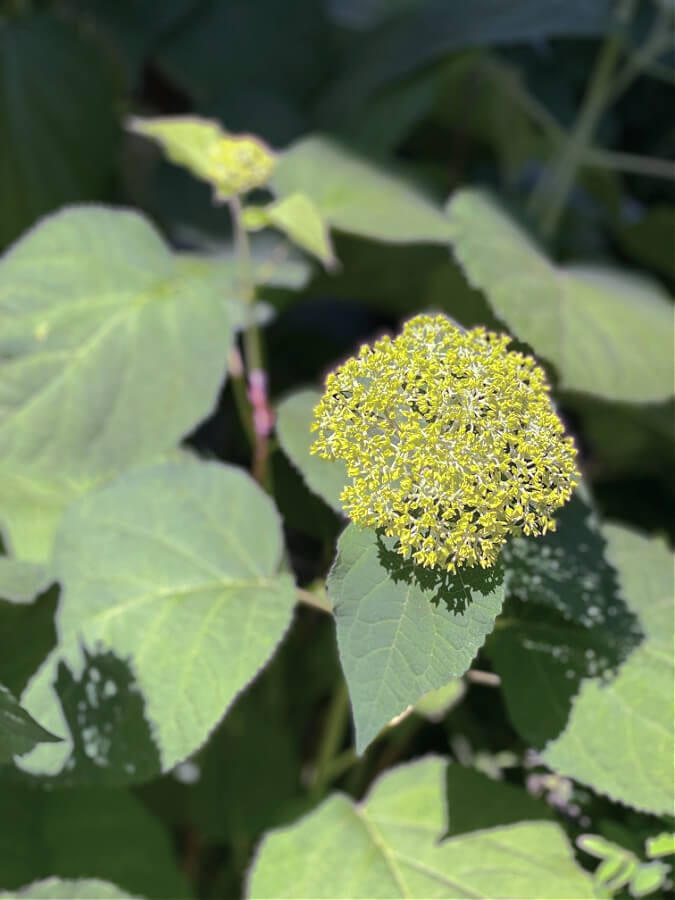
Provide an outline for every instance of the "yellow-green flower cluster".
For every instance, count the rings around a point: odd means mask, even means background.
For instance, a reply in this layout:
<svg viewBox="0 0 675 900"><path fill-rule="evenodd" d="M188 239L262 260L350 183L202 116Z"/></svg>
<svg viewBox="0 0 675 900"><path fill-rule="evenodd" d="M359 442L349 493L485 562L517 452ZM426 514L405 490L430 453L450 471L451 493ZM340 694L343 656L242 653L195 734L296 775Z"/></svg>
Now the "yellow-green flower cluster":
<svg viewBox="0 0 675 900"><path fill-rule="evenodd" d="M209 181L214 185L217 195L222 199L246 193L255 188L263 186L269 181L276 163L276 157L259 139L248 136L225 136L208 147L206 169Z"/></svg>
<svg viewBox="0 0 675 900"><path fill-rule="evenodd" d="M544 372L530 356L507 350L511 338L478 328L465 332L443 316L417 316L406 324L400 337L385 337L360 352L327 377L325 393L315 410L313 453L328 459L344 459L351 481L340 497L347 513L357 524L377 529L397 539L396 552L420 565L453 571L462 566L492 566L509 535L541 535L556 528L552 514L568 500L577 481L576 451L553 406Z"/></svg>

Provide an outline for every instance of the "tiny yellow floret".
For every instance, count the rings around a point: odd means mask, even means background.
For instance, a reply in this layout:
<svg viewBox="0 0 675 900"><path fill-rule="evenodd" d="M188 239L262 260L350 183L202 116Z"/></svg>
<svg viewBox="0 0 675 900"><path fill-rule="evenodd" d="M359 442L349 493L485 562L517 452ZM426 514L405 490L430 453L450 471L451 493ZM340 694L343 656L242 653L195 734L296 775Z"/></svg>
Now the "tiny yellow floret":
<svg viewBox="0 0 675 900"><path fill-rule="evenodd" d="M553 513L568 501L579 477L576 464L577 452L553 405L545 373L530 356L507 349L512 338L477 328L465 332L444 316L419 315L407 322L398 338L383 337L372 346L367 345L327 377L325 393L316 408L312 429L317 435L311 450L326 459L344 459L351 481L340 498L348 515L358 524L379 530L397 539L396 552L422 566L455 572L460 566L492 567L509 535L541 535L556 528Z"/></svg>

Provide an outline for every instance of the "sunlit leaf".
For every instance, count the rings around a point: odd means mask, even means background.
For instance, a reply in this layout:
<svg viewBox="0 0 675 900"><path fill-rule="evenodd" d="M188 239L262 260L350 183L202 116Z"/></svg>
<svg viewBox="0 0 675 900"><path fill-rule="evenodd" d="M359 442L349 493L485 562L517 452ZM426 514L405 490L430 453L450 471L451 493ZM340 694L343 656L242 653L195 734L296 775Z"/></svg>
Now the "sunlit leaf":
<svg viewBox="0 0 675 900"><path fill-rule="evenodd" d="M67 511L57 537L54 568L64 588L58 616L59 644L24 693L25 708L72 737L59 752L35 753L21 759L21 765L33 772L58 774L98 781L138 780L174 765L199 747L239 693L269 659L288 626L294 601L292 580L278 573L281 555L281 532L274 506L249 477L239 469L214 464L187 462L143 467L80 500Z"/></svg>
<svg viewBox="0 0 675 900"><path fill-rule="evenodd" d="M14 696L4 685L0 684L0 762L10 762L14 756L24 754L40 743L47 742L57 742L61 739L45 730L22 708Z"/></svg>
<svg viewBox="0 0 675 900"><path fill-rule="evenodd" d="M623 271L602 268L555 266L486 195L473 189L454 193L448 209L454 251L470 283L483 291L496 312L518 338L530 344L536 352L556 366L562 388L612 399L633 402L651 402L671 397L674 390L672 359L673 335L672 303L656 284Z"/></svg>
<svg viewBox="0 0 675 900"><path fill-rule="evenodd" d="M347 681L355 723L357 752L362 752L388 722L419 700L422 696L464 673L493 627L504 598L503 572L499 566L489 570L463 569L453 576L443 571L424 569L410 565L391 549L392 539L381 539L373 532L350 524L339 539L336 559L328 578L327 589L333 604L341 663Z"/></svg>
<svg viewBox="0 0 675 900"><path fill-rule="evenodd" d="M109 472L172 446L212 410L225 372L229 352L241 315L239 303L223 295L217 265L173 255L156 231L137 213L96 207L72 208L46 219L12 247L0 261L0 452L4 465L58 472L59 476Z"/></svg>
<svg viewBox="0 0 675 900"><path fill-rule="evenodd" d="M276 429L282 448L302 476L310 490L319 496L337 512L343 513L340 501L340 495L348 480L345 464L340 460L325 460L318 456L310 454L310 448L314 440L314 436L310 429L313 418L313 411L321 397L320 392L308 389L295 392L283 400L277 408L277 418Z"/></svg>
<svg viewBox="0 0 675 900"><path fill-rule="evenodd" d="M331 796L315 811L293 826L270 833L263 841L250 874L248 895L252 898L392 898L502 897L535 898L589 898L595 896L590 877L577 866L561 828L549 822L527 822L465 834L441 842L446 823L443 761L428 759L392 770L379 779L364 802L357 805L341 793Z"/></svg>
<svg viewBox="0 0 675 900"><path fill-rule="evenodd" d="M441 243L449 241L450 227L441 209L431 200L400 178L357 156L341 145L322 137L307 137L297 142L282 154L272 181L272 189L282 198L300 191L311 199L323 218L337 230L394 243Z"/></svg>

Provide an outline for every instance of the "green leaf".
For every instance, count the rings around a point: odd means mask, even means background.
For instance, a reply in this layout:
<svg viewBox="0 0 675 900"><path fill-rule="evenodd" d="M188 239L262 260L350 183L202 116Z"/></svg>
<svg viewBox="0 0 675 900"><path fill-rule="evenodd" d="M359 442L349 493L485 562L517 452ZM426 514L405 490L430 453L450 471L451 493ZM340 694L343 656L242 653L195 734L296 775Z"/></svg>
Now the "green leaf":
<svg viewBox="0 0 675 900"><path fill-rule="evenodd" d="M643 403L665 399L673 395L672 354L673 330L671 303L657 285L624 272L600 268L555 266L485 194L471 190L457 191L448 206L454 251L470 283L484 292L496 312L518 338L530 344L538 354L550 361L559 372L561 388L618 400Z"/></svg>
<svg viewBox="0 0 675 900"><path fill-rule="evenodd" d="M631 880L629 891L632 897L640 898L652 893L665 884L668 877L670 867L662 863L656 862L648 864L642 864L638 867Z"/></svg>
<svg viewBox="0 0 675 900"><path fill-rule="evenodd" d="M360 754L389 721L417 702L422 695L446 684L466 671L493 626L504 598L503 571L498 567L487 571L462 570L455 575L411 566L391 549L392 540L379 538L374 532L350 525L339 538L336 559L327 581L327 589L333 604L341 663L349 689L356 731L356 749Z"/></svg>
<svg viewBox="0 0 675 900"><path fill-rule="evenodd" d="M42 742L59 742L61 739L42 728L20 705L14 696L4 685L0 684L0 762L10 762L15 755L24 754Z"/></svg>
<svg viewBox="0 0 675 900"><path fill-rule="evenodd" d="M41 474L20 465L7 465L0 461L0 522L7 547L13 556L38 564L46 562L51 555L55 532L64 510L70 503L96 485L96 478L84 475L64 476L57 473Z"/></svg>
<svg viewBox="0 0 675 900"><path fill-rule="evenodd" d="M675 854L675 834L665 832L654 837L647 839L646 846L646 851L648 858L652 859L658 857Z"/></svg>
<svg viewBox="0 0 675 900"><path fill-rule="evenodd" d="M113 900L136 897L123 891L114 884L95 879L64 880L56 878L50 878L40 881L34 882L18 889L8 892L0 892L0 897L4 900L14 900L14 898L28 898L28 900Z"/></svg>
<svg viewBox="0 0 675 900"><path fill-rule="evenodd" d="M672 712L673 662L672 652L673 618L672 595L673 556L662 542L646 538L614 524L605 528L609 558L618 572L621 594L639 618L645 638L620 669L617 675L606 683L599 679L586 681L575 701L568 726L561 736L548 745L543 755L544 761L559 772L591 786L595 790L623 803L656 814L672 813L672 797L675 790L672 751L675 736Z"/></svg>
<svg viewBox="0 0 675 900"><path fill-rule="evenodd" d="M0 69L3 73L3 96L0 105L0 195L2 199L2 215L0 219L0 249L15 238L41 215L64 204L98 198L112 172L116 140L116 103L111 80L99 51L82 39L77 29L51 16L19 16L3 22L0 31Z"/></svg>
<svg viewBox="0 0 675 900"><path fill-rule="evenodd" d="M14 603L29 603L46 588L50 580L46 567L36 563L27 562L6 557L0 556L0 598Z"/></svg>
<svg viewBox="0 0 675 900"><path fill-rule="evenodd" d="M108 880L134 895L160 898L189 896L188 887L174 860L169 834L132 793L123 789L75 788L54 791L28 784L6 781L2 783L3 815L0 825L0 845L4 849L0 861L0 882L4 887L15 888L34 880L56 876L65 879L91 878Z"/></svg>
<svg viewBox="0 0 675 900"><path fill-rule="evenodd" d="M476 769L454 764L450 764L447 771L447 792L449 816L448 835L453 836L473 831L529 820L548 820L553 818L553 810L542 799L533 796L523 789L504 781L496 781Z"/></svg>
<svg viewBox="0 0 675 900"><path fill-rule="evenodd" d="M300 191L311 199L325 221L338 230L391 243L446 243L450 236L450 227L441 209L431 200L400 178L354 155L344 147L326 138L313 136L298 141L281 155L271 182L274 192L282 198Z"/></svg>
<svg viewBox="0 0 675 900"><path fill-rule="evenodd" d="M72 505L65 515L56 541L54 568L64 588L58 615L59 645L31 682L23 698L28 711L72 735L65 752L35 753L21 760L21 766L35 773L58 774L104 781L139 780L171 767L200 746L239 693L269 659L288 626L294 602L294 587L288 576L278 574L282 548L281 530L274 506L251 479L239 469L209 463L185 462L142 467ZM54 684L62 704L55 703Z"/></svg>
<svg viewBox="0 0 675 900"><path fill-rule="evenodd" d="M579 848L590 855L598 859L604 859L613 857L618 855L623 856L626 852L623 848L599 835L593 834L581 834L576 838L576 843Z"/></svg>
<svg viewBox="0 0 675 900"><path fill-rule="evenodd" d="M442 720L450 709L454 707L462 698L465 692L464 682L460 679L453 679L441 687L426 693L415 704L414 709L416 713L433 722L438 722Z"/></svg>
<svg viewBox="0 0 675 900"><path fill-rule="evenodd" d="M312 200L303 193L297 192L285 197L265 208L264 212L269 223L284 233L293 243L315 257L329 269L334 267L336 261L330 238L329 230L323 217Z"/></svg>
<svg viewBox="0 0 675 900"><path fill-rule="evenodd" d="M617 572L617 594L637 617L644 636L637 644L632 636L612 666L613 638L606 642L612 619L601 621L598 628L575 630L575 626L538 619L506 628L490 638L489 652L501 677L508 709L515 726L527 740L544 747L542 759L550 768L620 802L648 812L663 814L672 811L673 781L672 748L674 740L672 710L673 660L672 555L660 541L650 540L617 525L604 527L608 559Z"/></svg>
<svg viewBox="0 0 675 900"><path fill-rule="evenodd" d="M276 432L283 450L302 476L310 490L319 496L335 511L344 515L340 500L341 493L348 481L346 467L342 461L325 460L318 456L309 453L314 437L310 429L313 418L313 411L322 395L317 391L307 389L292 393L277 406Z"/></svg>
<svg viewBox="0 0 675 900"><path fill-rule="evenodd" d="M430 758L393 770L379 779L364 802L357 805L348 797L338 794L329 797L319 808L293 826L273 832L264 839L248 879L250 898L290 897L297 898L339 897L344 898L437 898L455 897L582 898L594 896L591 878L577 867L561 828L549 822L523 823L459 836L439 843L445 829L444 790L444 763L440 760Z"/></svg>
<svg viewBox="0 0 675 900"><path fill-rule="evenodd" d="M239 303L229 302L221 293L222 281L217 264L173 255L152 226L137 213L96 207L70 208L45 220L10 249L0 262L0 453L6 466L31 466L42 472L54 470L63 476L107 472L169 448L210 412L216 401L240 314Z"/></svg>
<svg viewBox="0 0 675 900"><path fill-rule="evenodd" d="M133 117L127 123L128 129L137 134L150 138L159 144L167 158L176 164L185 167L196 177L210 182L211 161L208 154L212 147L226 137L226 134L217 122L195 116L176 116L151 118Z"/></svg>

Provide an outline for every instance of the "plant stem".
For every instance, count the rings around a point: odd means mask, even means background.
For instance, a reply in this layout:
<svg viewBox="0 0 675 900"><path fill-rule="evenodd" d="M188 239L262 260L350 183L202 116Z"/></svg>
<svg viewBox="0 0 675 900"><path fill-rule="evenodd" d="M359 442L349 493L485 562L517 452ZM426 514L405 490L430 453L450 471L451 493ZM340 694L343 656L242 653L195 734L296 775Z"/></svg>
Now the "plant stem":
<svg viewBox="0 0 675 900"><path fill-rule="evenodd" d="M608 168L654 178L661 178L669 180L675 180L675 163L669 160L600 149L591 148L584 154L583 166Z"/></svg>
<svg viewBox="0 0 675 900"><path fill-rule="evenodd" d="M316 767L312 788L312 793L318 796L322 794L329 782L347 725L349 712L349 697L345 681L341 678L334 692L328 712L318 752Z"/></svg>
<svg viewBox="0 0 675 900"><path fill-rule="evenodd" d="M298 601L322 612L330 614L332 611L330 604L319 595L301 588L296 588L296 594Z"/></svg>
<svg viewBox="0 0 675 900"><path fill-rule="evenodd" d="M272 427L273 415L268 401L267 374L264 364L260 335L256 320L255 305L255 282L249 238L243 222L241 201L237 195L228 200L234 232L236 258L239 266L239 275L241 296L247 308L247 320L243 335L244 360L248 391L247 396L252 424L253 452L252 475L262 485L268 484L269 437ZM241 397L236 398L238 405L241 401Z"/></svg>
<svg viewBox="0 0 675 900"><path fill-rule="evenodd" d="M540 217L542 236L549 241L555 233L584 155L591 141L600 118L605 109L611 95L611 81L621 48L621 40L616 31L608 38L603 46L592 74L588 89L572 132L553 175L553 185L550 191L545 179L541 180L532 197L531 210Z"/></svg>

